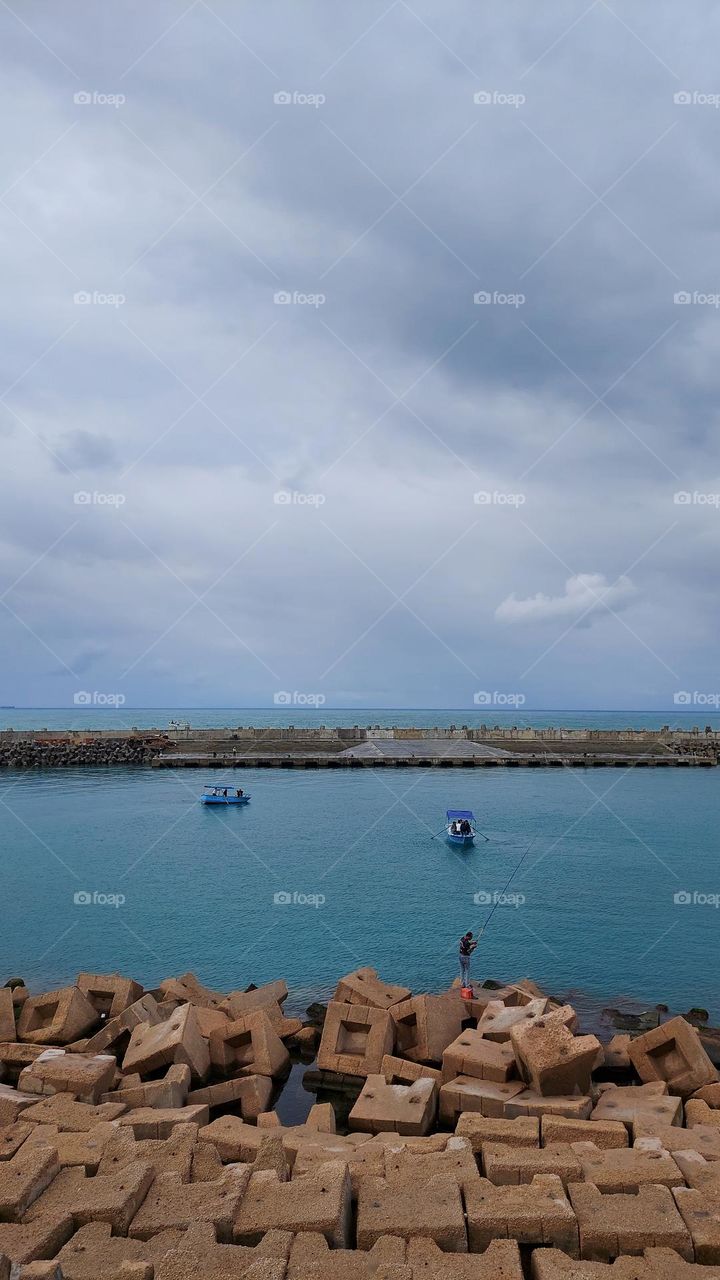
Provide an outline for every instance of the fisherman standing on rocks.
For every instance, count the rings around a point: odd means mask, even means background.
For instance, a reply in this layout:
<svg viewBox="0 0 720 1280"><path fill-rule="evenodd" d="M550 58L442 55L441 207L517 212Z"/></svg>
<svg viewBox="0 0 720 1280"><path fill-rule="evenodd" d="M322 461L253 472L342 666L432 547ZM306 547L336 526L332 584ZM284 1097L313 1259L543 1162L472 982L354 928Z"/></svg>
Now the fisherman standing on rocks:
<svg viewBox="0 0 720 1280"><path fill-rule="evenodd" d="M459 949L460 970L462 985L467 988L470 985L469 972L471 957L478 944L474 939L472 931L468 931L460 940Z"/></svg>

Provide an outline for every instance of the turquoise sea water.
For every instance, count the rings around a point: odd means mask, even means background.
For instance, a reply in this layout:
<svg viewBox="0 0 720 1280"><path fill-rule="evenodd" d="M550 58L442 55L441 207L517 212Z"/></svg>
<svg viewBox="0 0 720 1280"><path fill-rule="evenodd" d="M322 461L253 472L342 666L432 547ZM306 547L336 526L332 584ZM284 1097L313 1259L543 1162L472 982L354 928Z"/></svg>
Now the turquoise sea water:
<svg viewBox="0 0 720 1280"><path fill-rule="evenodd" d="M671 728L720 727L720 715L707 705L677 706L665 711L529 710L523 707L507 710L502 705L453 709L333 709L325 707L311 709L302 705L266 708L110 708L104 705L66 708L0 708L0 729L20 729L166 728L171 719L190 723L193 727L284 726L397 726L435 727L495 725L537 727L658 729L668 724Z"/></svg>
<svg viewBox="0 0 720 1280"><path fill-rule="evenodd" d="M122 971L149 985L190 968L211 985L227 989L286 976L294 1009L328 995L339 975L364 963L416 989L442 989L455 975L457 937L487 917L487 897L502 889L522 855L531 846L509 892L521 896L499 905L477 954L475 975L511 978L530 975L556 993L578 988L612 1003L625 996L682 1009L700 1003L720 1018L717 986L719 909L705 899L720 892L717 846L720 794L717 770L609 771L520 770L434 773L423 770L297 773L243 770L242 785L253 794L248 808L218 812L196 803L204 779L196 772L106 769L0 773L0 839L3 898L0 980L18 974L36 989L63 984L81 970ZM445 807L472 807L490 840L463 854L430 835L442 827ZM676 894L700 896L697 901L674 900Z"/></svg>

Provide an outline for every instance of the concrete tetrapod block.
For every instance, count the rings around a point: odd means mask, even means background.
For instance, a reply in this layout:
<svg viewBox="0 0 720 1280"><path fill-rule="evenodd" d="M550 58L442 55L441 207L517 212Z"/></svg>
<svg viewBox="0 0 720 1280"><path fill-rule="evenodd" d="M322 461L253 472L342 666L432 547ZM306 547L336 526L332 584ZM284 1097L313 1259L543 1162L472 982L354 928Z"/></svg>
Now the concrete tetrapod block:
<svg viewBox="0 0 720 1280"><path fill-rule="evenodd" d="M36 1096L23 1093L8 1085L0 1084L0 1126L5 1126L15 1123L22 1112L36 1103Z"/></svg>
<svg viewBox="0 0 720 1280"><path fill-rule="evenodd" d="M157 989L160 1002L175 1001L182 1003L187 1002L204 1008L218 1008L225 999L224 993L216 992L204 986L193 973L189 972L176 978L167 978L160 983Z"/></svg>
<svg viewBox="0 0 720 1280"><path fill-rule="evenodd" d="M58 1093L68 1093L79 1101L95 1104L100 1101L101 1095L110 1088L115 1078L116 1060L112 1055L90 1055L69 1053L59 1049L49 1049L37 1057L33 1063L22 1070L18 1081L21 1092L51 1095Z"/></svg>
<svg viewBox="0 0 720 1280"><path fill-rule="evenodd" d="M690 1129L674 1125L665 1125L640 1119L634 1125L635 1142L638 1143L648 1138L655 1138L659 1140L663 1148L670 1152L696 1151L710 1161L720 1161L720 1130L701 1125L695 1126Z"/></svg>
<svg viewBox="0 0 720 1280"><path fill-rule="evenodd" d="M588 1120L569 1118L548 1113L541 1117L541 1138L543 1147L558 1142L574 1143L579 1142L589 1142L602 1149L614 1149L628 1146L629 1138L627 1130L623 1124L617 1121Z"/></svg>
<svg viewBox="0 0 720 1280"><path fill-rule="evenodd" d="M629 1042L627 1053L634 1067L643 1082L660 1080L666 1083L670 1093L686 1097L704 1086L718 1081L718 1073L702 1045L697 1032L683 1017L676 1017Z"/></svg>
<svg viewBox="0 0 720 1280"><path fill-rule="evenodd" d="M574 1036L562 1020L563 1009L515 1026L511 1032L511 1042L522 1076L534 1091L544 1096L557 1095L589 1094L592 1071L598 1056L602 1054L602 1046L595 1035Z"/></svg>
<svg viewBox="0 0 720 1280"><path fill-rule="evenodd" d="M578 1221L581 1255L586 1260L609 1261L623 1254L642 1254L645 1248L660 1246L674 1249L688 1261L693 1261L693 1247L691 1237L676 1207L672 1192L665 1186L643 1186L634 1194L604 1194L593 1184L572 1184L569 1189L570 1198Z"/></svg>
<svg viewBox="0 0 720 1280"><path fill-rule="evenodd" d="M386 1149L372 1142L365 1141L360 1145L354 1145L347 1137L327 1135L303 1142L297 1149L293 1166L293 1178L308 1173L316 1173L320 1165L332 1160L341 1161L348 1168L353 1202L357 1201L360 1186L369 1177L386 1177ZM357 1139L367 1136L356 1134L349 1137Z"/></svg>
<svg viewBox="0 0 720 1280"><path fill-rule="evenodd" d="M476 1112L488 1117L501 1118L508 1116L507 1109L510 1101L525 1091L522 1082L499 1083L462 1076L443 1085L440 1090L440 1119L453 1126L462 1112Z"/></svg>
<svg viewBox="0 0 720 1280"><path fill-rule="evenodd" d="M110 1049L117 1054L127 1046L132 1031L140 1024L147 1023L154 1025L164 1020L156 1000L150 993L147 993L113 1018L108 1020L88 1041L84 1051L91 1053L101 1053Z"/></svg>
<svg viewBox="0 0 720 1280"><path fill-rule="evenodd" d="M421 1078L409 1085L387 1084L383 1075L369 1075L349 1115L348 1125L350 1129L371 1133L390 1131L417 1136L428 1133L433 1125L437 1108L437 1085L435 1081Z"/></svg>
<svg viewBox="0 0 720 1280"><path fill-rule="evenodd" d="M131 1129L112 1126L113 1133L104 1148L98 1170L100 1176L108 1176L138 1161L151 1165L156 1177L169 1172L177 1173L183 1182L191 1182L193 1156L197 1147L197 1128L193 1123L176 1127L166 1139L136 1139Z"/></svg>
<svg viewBox="0 0 720 1280"><path fill-rule="evenodd" d="M390 1011L353 1004L331 1002L328 1008L318 1052L318 1065L320 1069L364 1077L380 1073L383 1056L392 1053L394 1045L394 1025Z"/></svg>
<svg viewBox="0 0 720 1280"><path fill-rule="evenodd" d="M579 1095L565 1096L542 1096L530 1089L526 1089L511 1098L506 1105L505 1114L510 1118L517 1116L535 1116L541 1118L547 1115L553 1115L576 1120L584 1120L590 1117L592 1110L592 1100L590 1096Z"/></svg>
<svg viewBox="0 0 720 1280"><path fill-rule="evenodd" d="M488 1003L477 1025L477 1030L487 1039L500 1042L509 1041L513 1027L532 1021L546 1012L547 1000L543 999L532 1000L523 1005L506 1006L502 1001L495 999Z"/></svg>
<svg viewBox="0 0 720 1280"><path fill-rule="evenodd" d="M492 1118L473 1113L464 1113L459 1116L455 1131L456 1135L468 1138L473 1151L477 1155L481 1153L486 1143L501 1143L507 1146L539 1148L540 1144L540 1121L535 1117L519 1117L512 1119Z"/></svg>
<svg viewBox="0 0 720 1280"><path fill-rule="evenodd" d="M720 1131L720 1111L709 1106L706 1102L691 1099L687 1103L685 1109L686 1122L689 1129L700 1125Z"/></svg>
<svg viewBox="0 0 720 1280"><path fill-rule="evenodd" d="M130 1225L128 1233L134 1239L149 1239L160 1231L172 1228L186 1228L197 1222L211 1223L214 1227L218 1241L228 1243L232 1241L233 1221L250 1181L250 1170L248 1166L234 1165L225 1169L218 1182L183 1183L179 1173L167 1173L157 1177Z"/></svg>
<svg viewBox="0 0 720 1280"><path fill-rule="evenodd" d="M57 1154L54 1150L44 1146L27 1150L23 1146L11 1159L0 1163L0 1222L20 1222L30 1207L53 1181L60 1169Z"/></svg>
<svg viewBox="0 0 720 1280"><path fill-rule="evenodd" d="M292 1242L286 1280L348 1280L369 1280L376 1276L388 1277L393 1280L397 1274L404 1280L409 1274L405 1268L406 1242L398 1237L381 1237L365 1255L355 1250L331 1250L326 1239L318 1233L304 1232L295 1236Z"/></svg>
<svg viewBox="0 0 720 1280"><path fill-rule="evenodd" d="M253 1174L235 1217L234 1238L237 1243L254 1245L272 1228L291 1232L314 1231L323 1234L332 1248L346 1248L349 1242L351 1199L350 1181L347 1168L342 1162L327 1162L316 1170L288 1182L281 1181L276 1172L266 1171Z"/></svg>
<svg viewBox="0 0 720 1280"><path fill-rule="evenodd" d="M694 1189L703 1191L708 1197L720 1203L720 1164L714 1161L707 1161L697 1150L676 1151L675 1161L687 1185ZM638 1140L635 1149L646 1149L649 1143L658 1143L658 1139Z"/></svg>
<svg viewBox="0 0 720 1280"><path fill-rule="evenodd" d="M13 994L11 988L3 987L0 991L0 1042L14 1042L16 1037L15 1007L12 999Z"/></svg>
<svg viewBox="0 0 720 1280"><path fill-rule="evenodd" d="M385 1078L388 1084L410 1084L421 1078L431 1079L437 1082L439 1087L442 1080L442 1071L422 1063L411 1062L396 1056L388 1054L383 1057L381 1065L381 1073Z"/></svg>
<svg viewBox="0 0 720 1280"><path fill-rule="evenodd" d="M24 1146L25 1151L41 1146L56 1152L60 1167L82 1166L88 1174L95 1176L107 1145L118 1131L114 1123L100 1123L88 1131L79 1133L59 1130L56 1126L35 1125L27 1127L30 1131Z"/></svg>
<svg viewBox="0 0 720 1280"><path fill-rule="evenodd" d="M484 1178L466 1190L465 1198L470 1248L471 1252L483 1252L495 1238L511 1238L522 1244L551 1245L561 1249L575 1259L578 1255L578 1229L575 1214L558 1176L549 1175L535 1175L530 1185L512 1186L496 1186Z"/></svg>
<svg viewBox="0 0 720 1280"><path fill-rule="evenodd" d="M667 1095L667 1085L660 1083L652 1083L639 1086L617 1087L610 1085L603 1090L590 1116L591 1121L602 1120L610 1120L624 1123L632 1136L635 1122L639 1120L666 1125L680 1125L682 1121L682 1103L680 1099Z"/></svg>
<svg viewBox="0 0 720 1280"><path fill-rule="evenodd" d="M38 1126L26 1125L19 1120L10 1125L0 1127L0 1161L10 1159Z"/></svg>
<svg viewBox="0 0 720 1280"><path fill-rule="evenodd" d="M538 1148L513 1146L491 1142L484 1144L482 1154L483 1172L486 1178L496 1186L531 1184L537 1174L552 1174L558 1176L567 1191L568 1183L582 1180L583 1175L580 1158L569 1143L559 1143L549 1147Z"/></svg>
<svg viewBox="0 0 720 1280"><path fill-rule="evenodd" d="M412 992L406 987L384 983L379 977L376 970L368 967L364 967L356 970L340 979L333 997L333 1002L355 1004L383 1009L388 1009L410 999Z"/></svg>
<svg viewBox="0 0 720 1280"><path fill-rule="evenodd" d="M70 1215L76 1228L93 1221L110 1222L114 1234L125 1235L153 1181L153 1169L148 1163L136 1162L107 1177L87 1177L84 1169L75 1167L61 1170L47 1189L34 1203L26 1215L25 1222L39 1221L55 1216Z"/></svg>
<svg viewBox="0 0 720 1280"><path fill-rule="evenodd" d="M87 1131L93 1128L99 1123L116 1121L126 1110L125 1104L104 1104L94 1105L78 1102L67 1094L56 1094L24 1109L21 1114L24 1122L33 1124L56 1125L60 1130L80 1132Z"/></svg>
<svg viewBox="0 0 720 1280"><path fill-rule="evenodd" d="M19 1039L34 1044L62 1045L71 1043L86 1035L98 1021L98 1015L93 1005L86 995L75 986L71 986L30 998L25 1001L18 1019L17 1032Z"/></svg>
<svg viewBox="0 0 720 1280"><path fill-rule="evenodd" d="M471 1145L467 1139L449 1136L444 1151L425 1152L421 1149L404 1146L394 1150L390 1147L385 1146L385 1179L392 1185L403 1184L418 1190L439 1176L453 1178L463 1192L471 1184L478 1181L479 1172Z"/></svg>
<svg viewBox="0 0 720 1280"><path fill-rule="evenodd" d="M113 1020L143 996L143 988L139 983L116 974L106 975L97 975L84 972L78 975L76 985L88 998L94 1006L97 1013Z"/></svg>
<svg viewBox="0 0 720 1280"><path fill-rule="evenodd" d="M73 1233L73 1221L69 1214L56 1215L37 1222L20 1224L0 1223L0 1256L7 1256L17 1267L36 1260L53 1258Z"/></svg>
<svg viewBox="0 0 720 1280"><path fill-rule="evenodd" d="M271 1229L255 1247L217 1243L212 1226L206 1223L197 1223L184 1232L177 1246L165 1254L155 1268L155 1280L285 1280L287 1259L290 1251L292 1237L290 1233Z"/></svg>
<svg viewBox="0 0 720 1280"><path fill-rule="evenodd" d="M649 1139L640 1147L600 1150L589 1142L573 1143L573 1149L581 1165L583 1175L576 1181L585 1181L593 1184L605 1193L633 1194L646 1185L662 1185L669 1188L684 1185L685 1180L677 1163L661 1146L658 1140Z"/></svg>
<svg viewBox="0 0 720 1280"><path fill-rule="evenodd" d="M62 1269L64 1280L105 1280L122 1272L123 1265L129 1263L144 1263L154 1268L157 1276L157 1266L169 1251L179 1247L185 1235L180 1230L163 1231L147 1242L112 1235L110 1224L102 1222L93 1222L79 1229L58 1253L57 1260Z"/></svg>
<svg viewBox="0 0 720 1280"><path fill-rule="evenodd" d="M532 1280L720 1280L720 1268L709 1268L686 1262L673 1249L646 1249L642 1257L621 1257L610 1263L585 1261L579 1262L570 1259L559 1251L544 1249L535 1251L532 1257Z"/></svg>
<svg viewBox="0 0 720 1280"><path fill-rule="evenodd" d="M429 1237L445 1252L467 1253L467 1240L461 1191L457 1181L449 1176L440 1175L430 1179L419 1188L407 1180L389 1182L381 1178L369 1178L360 1185L358 1200L357 1225L357 1248L368 1251L383 1235L398 1236L406 1240L418 1237Z"/></svg>
<svg viewBox="0 0 720 1280"><path fill-rule="evenodd" d="M239 1106L241 1116L245 1120L257 1119L258 1115L266 1111L272 1094L273 1087L271 1077L263 1075L248 1075L220 1082L192 1091L188 1096L188 1105L202 1104L211 1108L235 1103Z"/></svg>
<svg viewBox="0 0 720 1280"><path fill-rule="evenodd" d="M260 1075L276 1078L286 1073L290 1060L289 1053L279 1037L265 1011L261 1010L237 1019L221 1030L211 1033L209 1042L211 1063L216 1070L226 1073L230 1073L243 1069L247 1074Z"/></svg>
<svg viewBox="0 0 720 1280"><path fill-rule="evenodd" d="M422 1239L410 1239L407 1246L407 1261L415 1280L484 1280L524 1280L518 1245L514 1240L493 1240L483 1253L464 1256L443 1253L434 1240Z"/></svg>
<svg viewBox="0 0 720 1280"><path fill-rule="evenodd" d="M207 1074L210 1066L210 1057L207 1043L200 1033L194 1008L190 1003L178 1008L167 1021L156 1024L142 1023L135 1027L122 1063L123 1074L136 1073L143 1075L180 1062L189 1066L193 1076L202 1080Z"/></svg>
<svg viewBox="0 0 720 1280"><path fill-rule="evenodd" d="M517 1075L515 1058L511 1043L488 1040L479 1030L466 1029L445 1050L442 1057L442 1079L444 1084L460 1076L464 1076L500 1082L504 1082Z"/></svg>
<svg viewBox="0 0 720 1280"><path fill-rule="evenodd" d="M132 1083L132 1077L126 1076L118 1089L101 1096L100 1102L122 1102L129 1108L138 1108L145 1107L177 1109L183 1107L187 1101L191 1082L191 1069L184 1063L178 1063L169 1067L163 1078L142 1082L137 1075L137 1083Z"/></svg>
<svg viewBox="0 0 720 1280"><path fill-rule="evenodd" d="M219 1006L221 1010L225 1012L232 1021L263 1009L270 1009L282 1005L287 998L288 992L287 983L283 980L277 980L248 991L233 991L228 994Z"/></svg>
<svg viewBox="0 0 720 1280"><path fill-rule="evenodd" d="M720 1082L706 1084L692 1094L692 1100L698 1100L706 1102L712 1108L716 1109L720 1108Z"/></svg>
<svg viewBox="0 0 720 1280"><path fill-rule="evenodd" d="M391 1014L395 1028L395 1041L398 1052L412 1061L430 1063L440 1063L446 1049L460 1034L466 1013L464 1004L458 992L453 991L441 996L419 995L391 1007Z"/></svg>
<svg viewBox="0 0 720 1280"><path fill-rule="evenodd" d="M209 1108L203 1104L176 1109L142 1108L126 1112L116 1121L120 1127L127 1127L131 1129L136 1139L162 1139L168 1137L176 1127L192 1124L198 1128L209 1124Z"/></svg>
<svg viewBox="0 0 720 1280"><path fill-rule="evenodd" d="M676 1204L691 1238L696 1262L703 1264L720 1264L720 1204L717 1198L697 1189L677 1188L673 1192Z"/></svg>

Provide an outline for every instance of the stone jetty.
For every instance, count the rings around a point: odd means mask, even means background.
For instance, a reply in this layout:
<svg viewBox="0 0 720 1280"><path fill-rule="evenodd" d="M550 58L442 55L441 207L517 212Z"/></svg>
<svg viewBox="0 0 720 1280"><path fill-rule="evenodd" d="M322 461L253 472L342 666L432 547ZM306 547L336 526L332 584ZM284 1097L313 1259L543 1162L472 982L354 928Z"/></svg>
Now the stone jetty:
<svg viewBox="0 0 720 1280"><path fill-rule="evenodd" d="M70 987L33 995L15 978L0 993L0 1280L411 1280L718 1280L720 1276L720 1077L696 1029L681 1016L606 1044L580 1028L574 1008L550 997L528 979L423 994L363 967L341 977L328 1007L313 1006L306 1021L286 1015L287 986L283 980L223 993L207 987L192 973L164 979L152 991L121 975L81 973ZM313 1064L306 1083L337 1100L312 1104L302 1124L283 1125L274 1107L293 1060Z"/></svg>
<svg viewBox="0 0 720 1280"><path fill-rule="evenodd" d="M720 754L720 731L705 729L618 730L503 728L496 726L407 727L353 726L328 728L322 725L312 728L280 727L191 728L106 730L26 731L11 729L0 731L0 767L23 769L68 767L139 766L215 769L252 768L402 768L410 766L447 768L576 767L709 767L717 765Z"/></svg>

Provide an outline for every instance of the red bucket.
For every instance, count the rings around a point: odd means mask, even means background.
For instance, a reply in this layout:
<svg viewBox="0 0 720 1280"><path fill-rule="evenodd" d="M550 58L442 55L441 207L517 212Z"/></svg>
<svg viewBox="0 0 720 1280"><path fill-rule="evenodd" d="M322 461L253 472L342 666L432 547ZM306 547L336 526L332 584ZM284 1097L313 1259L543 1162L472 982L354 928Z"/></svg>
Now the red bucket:
<svg viewBox="0 0 720 1280"><path fill-rule="evenodd" d="M472 1000L474 997L474 993L472 987L461 987L461 998L465 1000Z"/></svg>

